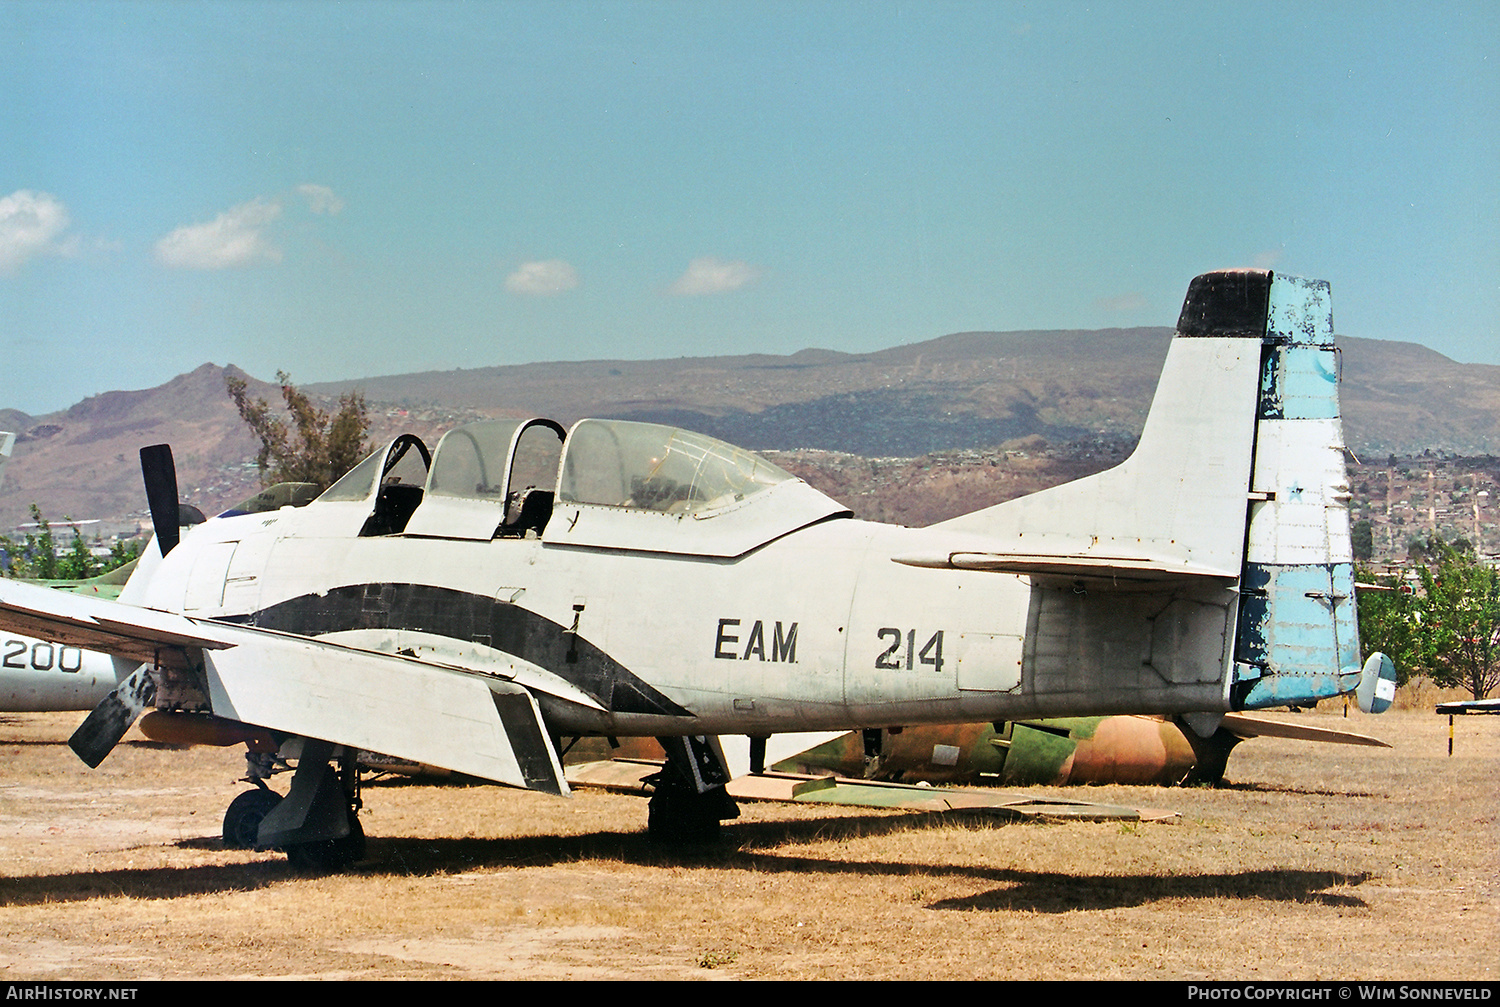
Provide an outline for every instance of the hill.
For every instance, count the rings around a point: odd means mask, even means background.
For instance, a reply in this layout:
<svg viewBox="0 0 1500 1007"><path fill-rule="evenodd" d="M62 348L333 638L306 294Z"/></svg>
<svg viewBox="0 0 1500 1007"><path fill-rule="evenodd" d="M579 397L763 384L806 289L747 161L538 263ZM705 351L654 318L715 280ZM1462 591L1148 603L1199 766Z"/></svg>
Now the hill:
<svg viewBox="0 0 1500 1007"><path fill-rule="evenodd" d="M309 393L331 399L351 387L364 389L378 440L408 429L433 442L446 427L479 416L548 415L567 424L586 415L643 419L691 427L755 449L783 451L806 449L871 458L910 458L940 451L965 451L1031 439L1031 448L1011 457L1035 459L1038 439L1051 447L1046 455L1071 472L1074 460L1096 469L1117 460L1139 434L1172 332L1165 327L1087 331L969 332L861 355L809 349L788 356L756 355L668 360L555 362L376 377L307 386ZM21 435L0 494L0 526L14 526L35 501L52 517L144 517L136 450L145 443L173 443L184 497L211 511L245 498L258 486L252 460L255 448L224 391L225 376L240 370L206 364L155 389L103 393L45 417L0 409L0 429L16 429ZM1435 450L1461 454L1500 454L1500 367L1460 364L1416 344L1342 338L1343 398L1347 441L1362 458ZM816 462L831 486L863 494L831 454ZM1052 477L1031 460L1025 486ZM274 400L278 389L250 378L253 393Z"/></svg>

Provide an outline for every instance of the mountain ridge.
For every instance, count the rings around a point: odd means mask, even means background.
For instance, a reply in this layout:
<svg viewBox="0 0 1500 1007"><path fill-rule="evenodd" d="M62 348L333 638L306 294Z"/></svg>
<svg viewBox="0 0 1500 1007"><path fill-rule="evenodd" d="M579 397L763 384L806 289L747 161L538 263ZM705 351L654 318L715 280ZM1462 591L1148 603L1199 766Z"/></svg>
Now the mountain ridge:
<svg viewBox="0 0 1500 1007"><path fill-rule="evenodd" d="M816 449L872 457L911 457L944 450L977 449L1026 438L1083 445L1109 444L1109 457L1139 436L1172 331L1157 328L962 332L862 354L810 348L789 355L757 354L636 361L616 360L537 362L304 384L307 393L328 400L358 387L370 403L373 439L386 439L408 429L432 441L448 426L483 416L546 415L568 424L586 415L651 420L685 426L758 450ZM275 402L280 390L231 366L204 364L152 389L105 392L44 416L0 408L0 428L18 431L18 445L0 492L0 523L14 525L36 501L49 516L102 517L144 513L136 450L148 443L173 443L184 495L210 510L246 497L258 485L251 461L256 448L223 388L226 374L245 377L253 394ZM1340 337L1345 438L1357 455L1381 457L1430 449L1466 455L1500 454L1500 366L1461 364L1418 344Z"/></svg>

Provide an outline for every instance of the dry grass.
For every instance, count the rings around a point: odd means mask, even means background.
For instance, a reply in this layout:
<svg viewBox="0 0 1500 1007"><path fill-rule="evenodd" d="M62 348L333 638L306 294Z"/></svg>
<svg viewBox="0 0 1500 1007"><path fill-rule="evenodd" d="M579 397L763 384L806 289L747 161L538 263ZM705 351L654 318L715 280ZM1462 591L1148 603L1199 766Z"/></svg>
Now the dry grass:
<svg viewBox="0 0 1500 1007"><path fill-rule="evenodd" d="M669 854L644 840L644 803L631 798L586 793L567 801L487 787L374 786L366 791L370 859L346 876L297 877L279 856L220 850L217 829L241 766L235 751L169 752L137 742L120 747L98 772L85 769L62 744L78 714L0 718L0 853L0 967L6 980L284 977L349 978L1287 978L1494 979L1500 956L1499 824L1500 718L1459 718L1457 756L1446 758L1447 720L1428 713L1398 712L1351 723L1396 744L1390 752L1265 740L1247 743L1231 758L1228 788L1175 791L1114 786L1082 792L1099 800L1178 809L1183 817L1170 824L986 824L853 809L747 806L728 843L710 852Z"/></svg>

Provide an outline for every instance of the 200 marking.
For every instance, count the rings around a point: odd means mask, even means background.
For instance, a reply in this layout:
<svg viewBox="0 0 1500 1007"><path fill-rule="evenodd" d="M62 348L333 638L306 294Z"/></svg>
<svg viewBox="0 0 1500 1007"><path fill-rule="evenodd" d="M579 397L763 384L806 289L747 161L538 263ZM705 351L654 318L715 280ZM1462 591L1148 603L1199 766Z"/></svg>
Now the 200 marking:
<svg viewBox="0 0 1500 1007"><path fill-rule="evenodd" d="M17 639L9 639L4 642L4 654L0 661L0 667L11 669L31 669L39 671L50 671L54 667L63 672L76 673L82 669L82 653L79 648L42 641L33 642Z"/></svg>
<svg viewBox="0 0 1500 1007"><path fill-rule="evenodd" d="M879 639L891 641L888 647L875 658L875 668L883 670L913 670L914 664L931 666L934 671L941 672L943 664L942 652L944 631L936 631L918 651L915 645L917 630L908 629L904 635L900 629L888 627L879 629L877 634ZM904 659L900 652L904 641L905 645Z"/></svg>

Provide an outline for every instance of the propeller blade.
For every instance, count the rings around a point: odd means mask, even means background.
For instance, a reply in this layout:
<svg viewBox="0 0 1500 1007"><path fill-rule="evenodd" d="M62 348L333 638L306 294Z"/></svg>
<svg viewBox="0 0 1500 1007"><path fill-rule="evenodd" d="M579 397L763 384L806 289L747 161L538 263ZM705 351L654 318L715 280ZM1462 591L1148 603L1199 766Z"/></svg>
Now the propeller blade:
<svg viewBox="0 0 1500 1007"><path fill-rule="evenodd" d="M156 686L149 664L142 664L137 670L101 701L69 739L69 746L91 768L97 768L123 737L142 712L154 705Z"/></svg>
<svg viewBox="0 0 1500 1007"><path fill-rule="evenodd" d="M174 461L170 446L165 443L144 447L140 450L141 466L156 538L162 555L166 556L180 541L178 492Z"/></svg>

